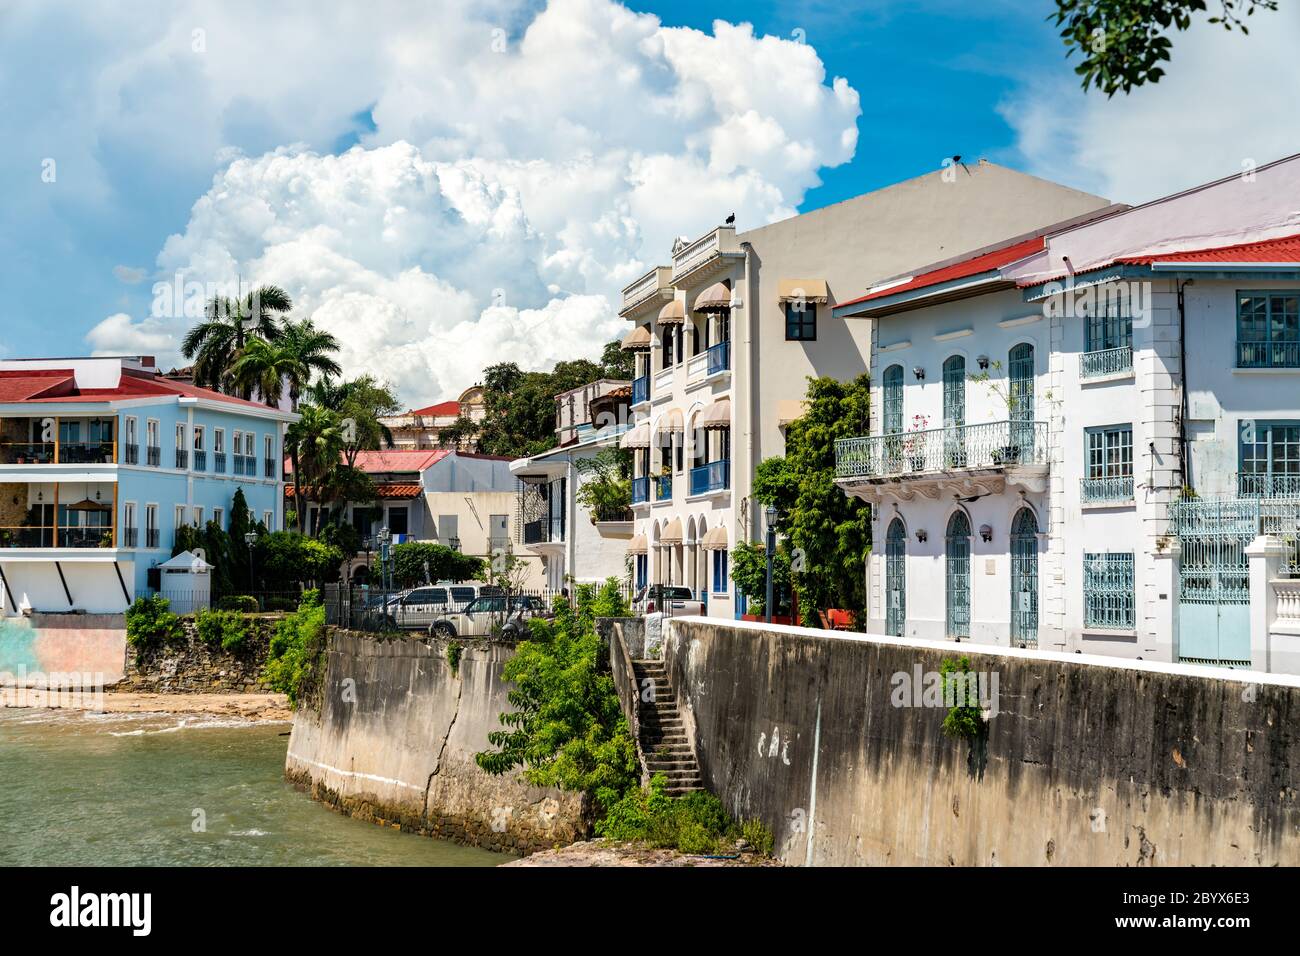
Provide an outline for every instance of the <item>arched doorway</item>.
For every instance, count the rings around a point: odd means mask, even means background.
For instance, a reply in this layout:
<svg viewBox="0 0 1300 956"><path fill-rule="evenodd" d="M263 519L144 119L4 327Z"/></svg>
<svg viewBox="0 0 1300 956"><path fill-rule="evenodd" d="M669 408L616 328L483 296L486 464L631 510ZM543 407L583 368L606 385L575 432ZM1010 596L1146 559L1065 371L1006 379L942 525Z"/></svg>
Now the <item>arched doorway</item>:
<svg viewBox="0 0 1300 956"><path fill-rule="evenodd" d="M887 530L886 549L886 633L891 636L902 636L906 612L905 593L906 533L901 519L895 517Z"/></svg>
<svg viewBox="0 0 1300 956"><path fill-rule="evenodd" d="M1010 539L1011 565L1011 642L1014 647L1036 647L1038 622L1038 527L1035 515L1029 508L1021 508L1013 518Z"/></svg>
<svg viewBox="0 0 1300 956"><path fill-rule="evenodd" d="M970 524L965 512L960 510L953 513L948 522L946 537L946 636L954 638L970 636Z"/></svg>

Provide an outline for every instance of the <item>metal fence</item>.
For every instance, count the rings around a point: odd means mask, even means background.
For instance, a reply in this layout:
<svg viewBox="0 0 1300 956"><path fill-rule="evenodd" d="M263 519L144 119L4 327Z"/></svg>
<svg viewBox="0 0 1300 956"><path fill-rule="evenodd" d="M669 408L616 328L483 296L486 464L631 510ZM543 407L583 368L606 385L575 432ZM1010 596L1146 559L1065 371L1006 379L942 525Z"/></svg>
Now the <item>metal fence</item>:
<svg viewBox="0 0 1300 956"><path fill-rule="evenodd" d="M1196 558L1193 552L1198 542L1218 536L1231 536L1239 540L1242 553L1235 560L1245 574L1244 548L1254 536L1262 534L1279 538L1286 546L1286 555L1281 571L1283 577L1300 578L1300 497L1265 497L1261 498L1190 499L1174 503L1170 510L1171 531L1181 539L1184 552L1183 565L1190 566Z"/></svg>
<svg viewBox="0 0 1300 956"><path fill-rule="evenodd" d="M1042 464L1048 460L1048 425L1043 422L1007 420L1003 421L913 431L879 436L869 436L841 439L835 443L837 477L877 477L933 473L957 469L971 469Z"/></svg>

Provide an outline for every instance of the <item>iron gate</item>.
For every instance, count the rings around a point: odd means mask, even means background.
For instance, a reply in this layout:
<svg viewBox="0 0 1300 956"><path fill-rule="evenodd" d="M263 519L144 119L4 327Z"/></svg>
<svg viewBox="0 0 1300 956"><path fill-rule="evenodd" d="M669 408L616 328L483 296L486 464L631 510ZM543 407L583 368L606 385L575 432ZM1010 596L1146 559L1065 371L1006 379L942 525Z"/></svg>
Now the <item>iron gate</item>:
<svg viewBox="0 0 1300 956"><path fill-rule="evenodd" d="M970 637L970 524L964 512L958 511L953 514L948 523L946 541L946 632L948 637Z"/></svg>
<svg viewBox="0 0 1300 956"><path fill-rule="evenodd" d="M1250 599L1248 562L1245 550L1260 530L1260 501L1241 499L1192 499L1171 505L1171 525L1180 542L1179 587L1179 660L1187 662L1244 666L1251 664L1249 615Z"/></svg>
<svg viewBox="0 0 1300 956"><path fill-rule="evenodd" d="M1035 515L1027 508L1022 508L1013 519L1010 543L1012 568L1011 579L1011 637L1013 647L1037 647L1038 611L1038 528Z"/></svg>
<svg viewBox="0 0 1300 956"><path fill-rule="evenodd" d="M895 518L891 523L887 532L886 551L886 633L891 636L902 636L906 612L905 601L905 577L906 543L905 531L901 519Z"/></svg>

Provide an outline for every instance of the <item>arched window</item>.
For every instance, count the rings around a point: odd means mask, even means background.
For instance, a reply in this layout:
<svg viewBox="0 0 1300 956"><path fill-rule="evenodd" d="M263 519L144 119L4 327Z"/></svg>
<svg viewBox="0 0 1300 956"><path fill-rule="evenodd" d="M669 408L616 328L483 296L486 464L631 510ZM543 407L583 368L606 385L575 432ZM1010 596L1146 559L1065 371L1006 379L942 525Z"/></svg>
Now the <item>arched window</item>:
<svg viewBox="0 0 1300 956"><path fill-rule="evenodd" d="M1038 525L1034 513L1028 508L1021 508L1013 518L1010 537L1011 569L1011 640L1014 647L1036 647L1038 620Z"/></svg>
<svg viewBox="0 0 1300 956"><path fill-rule="evenodd" d="M889 525L886 542L886 634L893 636L902 636L906 613L905 592L906 533L901 519L896 517Z"/></svg>
<svg viewBox="0 0 1300 956"><path fill-rule="evenodd" d="M970 637L970 524L965 512L959 510L953 513L948 522L946 537L946 632L949 637Z"/></svg>
<svg viewBox="0 0 1300 956"><path fill-rule="evenodd" d="M883 378L883 434L900 434L903 430L903 367L896 364L886 369Z"/></svg>

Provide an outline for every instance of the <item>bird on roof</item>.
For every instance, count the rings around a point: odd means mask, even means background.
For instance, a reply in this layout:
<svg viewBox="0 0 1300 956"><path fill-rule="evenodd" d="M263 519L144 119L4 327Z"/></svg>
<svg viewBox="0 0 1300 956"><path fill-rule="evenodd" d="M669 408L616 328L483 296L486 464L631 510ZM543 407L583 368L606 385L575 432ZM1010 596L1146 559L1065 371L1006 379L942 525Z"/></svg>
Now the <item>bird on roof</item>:
<svg viewBox="0 0 1300 956"><path fill-rule="evenodd" d="M725 220L725 224L729 225L733 225L735 221L735 215L733 211Z"/></svg>

